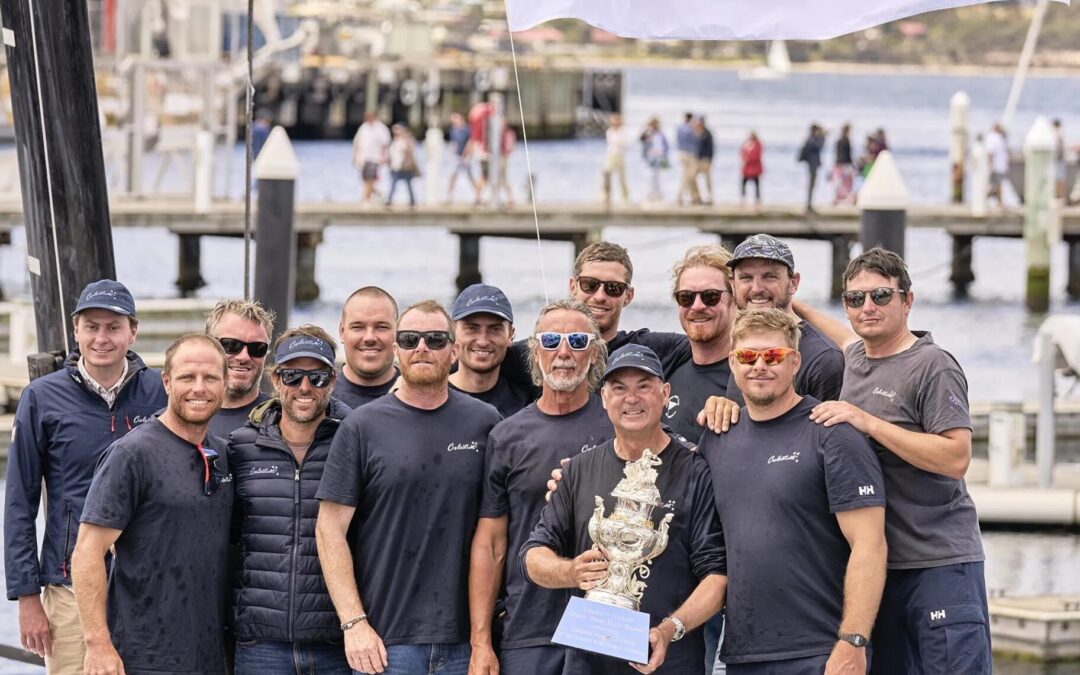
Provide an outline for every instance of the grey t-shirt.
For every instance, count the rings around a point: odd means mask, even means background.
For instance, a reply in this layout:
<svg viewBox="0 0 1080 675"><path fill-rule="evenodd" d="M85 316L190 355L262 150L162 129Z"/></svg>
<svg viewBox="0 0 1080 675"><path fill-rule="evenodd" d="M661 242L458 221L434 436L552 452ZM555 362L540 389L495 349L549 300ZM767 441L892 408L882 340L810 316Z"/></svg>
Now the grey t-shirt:
<svg viewBox="0 0 1080 675"><path fill-rule="evenodd" d="M846 369L841 400L847 401L872 415L911 431L936 434L955 428L971 429L966 377L955 358L933 342L929 332L916 332L918 339L908 350L883 358L868 358L862 341L850 345L846 353ZM874 440L870 439L881 460L888 490L886 521L889 567L893 569L917 569L984 560L976 509L968 493L965 482L915 467Z"/></svg>
<svg viewBox="0 0 1080 675"><path fill-rule="evenodd" d="M741 421L724 434L705 433L697 451L709 464L717 508L726 533L729 577L722 659L728 664L783 660L829 654L835 644L843 609L843 586L850 549L835 517L835 513L885 504L884 480L879 463L865 437L847 423L827 428L808 419L818 400L805 396L795 407L779 417L756 423L743 408Z"/></svg>
<svg viewBox="0 0 1080 675"><path fill-rule="evenodd" d="M664 415L664 422L673 430L688 440L691 444L696 444L705 429L697 424L697 416L710 396L726 396L731 372L729 362L726 358L711 364L699 365L690 360L678 367L671 375L668 381L671 385L671 397Z"/></svg>
<svg viewBox="0 0 1080 675"><path fill-rule="evenodd" d="M435 410L418 409L403 402L395 395L387 395L356 409L344 419L333 440L316 498L357 508L349 531L357 586L371 624L386 645L466 642L469 634L467 587L471 539L479 514L487 438L500 417L495 408L451 389L447 402Z"/></svg>
<svg viewBox="0 0 1080 675"><path fill-rule="evenodd" d="M708 467L699 455L672 438L661 454L656 484L664 505L652 513L656 523L672 508L674 517L670 524L668 545L662 554L652 560L640 611L650 614L650 626L654 626L681 606L706 575L727 573L723 532L714 506ZM606 515L611 515L616 502L610 493L623 478L626 464L614 451L614 441L608 441L592 451L577 455L565 468L562 483L542 511L541 518L520 552L523 559L528 549L540 546L552 549L560 556L571 558L591 548L593 542L588 532L588 523L595 509L594 496L602 496ZM704 645L703 630L688 631L684 639L670 645L665 662L657 672L683 675L704 674ZM568 653L563 675L610 675L636 672L625 661L572 649Z"/></svg>
<svg viewBox="0 0 1080 675"><path fill-rule="evenodd" d="M225 446L221 440L208 435L203 445L219 452L219 475L225 479L211 496L204 495L205 463L196 447L175 435L156 416L110 446L98 467L80 521L123 531L117 540L108 586L107 617L112 639L128 673L204 675L225 673L223 633L228 582L227 558L233 487L227 468Z"/></svg>
<svg viewBox="0 0 1080 675"><path fill-rule="evenodd" d="M796 376L794 386L796 393L805 396L810 396L820 401L839 400L845 371L845 362L844 355L836 345L806 321L801 321L799 325L801 334L799 348L801 359L801 366ZM727 388L728 398L743 406L745 402L732 375Z"/></svg>
<svg viewBox="0 0 1080 675"><path fill-rule="evenodd" d="M333 392L333 397L338 399L352 409L356 409L388 393L396 380L396 376L384 384L373 386L358 385L352 382L344 375L343 369L339 369ZM395 373L399 372L395 366Z"/></svg>
<svg viewBox="0 0 1080 675"><path fill-rule="evenodd" d="M508 537L505 570L505 610L502 647L507 649L548 645L569 599L569 590L548 590L527 582L521 571L519 552L535 526L545 504L546 484L552 470L560 467L560 461L588 451L614 437L613 428L598 396L592 395L585 406L568 414L556 416L543 413L535 403L496 425L489 437L483 494L480 516L494 518L508 515Z"/></svg>
<svg viewBox="0 0 1080 675"><path fill-rule="evenodd" d="M222 409L210 420L208 431L215 436L227 440L231 433L245 424L252 410L271 398L261 391L253 402L238 408Z"/></svg>

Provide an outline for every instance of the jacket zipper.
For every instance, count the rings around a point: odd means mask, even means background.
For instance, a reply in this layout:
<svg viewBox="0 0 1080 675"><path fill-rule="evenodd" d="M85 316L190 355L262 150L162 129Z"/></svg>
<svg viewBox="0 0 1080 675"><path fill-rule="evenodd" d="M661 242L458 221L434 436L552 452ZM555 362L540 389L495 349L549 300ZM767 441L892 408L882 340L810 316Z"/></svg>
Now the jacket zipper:
<svg viewBox="0 0 1080 675"><path fill-rule="evenodd" d="M295 467L294 482L294 519L293 528L294 532L291 563L290 568L289 617L288 640L293 641L295 617L294 613L296 578L296 573L298 562L298 550L300 541L301 514L300 501L300 466Z"/></svg>
<svg viewBox="0 0 1080 675"><path fill-rule="evenodd" d="M63 578L67 579L69 577L68 570L68 564L70 537L71 514L69 508L65 508L65 526L64 549L61 564L61 570Z"/></svg>

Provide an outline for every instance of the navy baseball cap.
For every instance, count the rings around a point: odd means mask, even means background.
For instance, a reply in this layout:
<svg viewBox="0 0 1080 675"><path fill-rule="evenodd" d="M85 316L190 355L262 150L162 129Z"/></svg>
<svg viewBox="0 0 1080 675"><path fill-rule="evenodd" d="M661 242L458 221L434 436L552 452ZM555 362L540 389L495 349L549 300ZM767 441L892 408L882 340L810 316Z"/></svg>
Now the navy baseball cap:
<svg viewBox="0 0 1080 675"><path fill-rule="evenodd" d="M660 360L652 349L643 345L628 344L616 350L609 357L602 380L605 381L614 371L626 368L634 368L640 370L664 380L663 368Z"/></svg>
<svg viewBox="0 0 1080 675"><path fill-rule="evenodd" d="M280 365L296 358L309 357L318 360L331 368L335 368L335 349L333 345L320 338L309 335L296 335L280 343L274 353L275 363Z"/></svg>
<svg viewBox="0 0 1080 675"><path fill-rule="evenodd" d="M739 262L748 259L763 259L784 263L793 273L795 268L794 259L790 249L786 243L768 234L755 234L745 240L736 247L728 264L731 269L735 269Z"/></svg>
<svg viewBox="0 0 1080 675"><path fill-rule="evenodd" d="M456 321L477 313L487 313L495 315L513 323L513 314L510 302L504 293L497 287L485 284L473 284L462 291L454 302L452 310L452 319Z"/></svg>
<svg viewBox="0 0 1080 675"><path fill-rule="evenodd" d="M136 312L134 300L129 290L120 282L108 279L104 279L88 284L82 291L73 315L89 309L102 309L126 316L134 316Z"/></svg>

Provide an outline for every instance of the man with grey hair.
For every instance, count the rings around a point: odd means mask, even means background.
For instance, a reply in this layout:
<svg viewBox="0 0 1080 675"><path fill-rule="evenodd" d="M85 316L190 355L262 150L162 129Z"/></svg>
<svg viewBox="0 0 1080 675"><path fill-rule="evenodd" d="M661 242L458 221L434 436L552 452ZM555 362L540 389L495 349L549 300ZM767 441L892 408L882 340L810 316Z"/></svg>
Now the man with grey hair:
<svg viewBox="0 0 1080 675"><path fill-rule="evenodd" d="M245 424L251 411L269 398L260 388L269 343L273 330L274 314L256 301L232 299L219 301L207 317L205 332L219 341L227 356L228 370L222 407L210 422L210 432L226 440L230 433Z"/></svg>
<svg viewBox="0 0 1080 675"><path fill-rule="evenodd" d="M528 342L530 367L535 384L542 387L541 398L495 426L490 435L479 521L472 541L469 583L472 649L471 672L484 674L507 673L561 674L565 650L549 643L570 595L568 589L547 590L528 583L522 575L519 553L544 507L545 481L563 458L585 452L613 437L613 428L598 396L592 393L604 371L607 349L586 305L569 297L543 307ZM505 577L505 614L495 618L495 603ZM501 654L497 654L491 633L502 633ZM501 630L493 630L493 622L501 622Z"/></svg>

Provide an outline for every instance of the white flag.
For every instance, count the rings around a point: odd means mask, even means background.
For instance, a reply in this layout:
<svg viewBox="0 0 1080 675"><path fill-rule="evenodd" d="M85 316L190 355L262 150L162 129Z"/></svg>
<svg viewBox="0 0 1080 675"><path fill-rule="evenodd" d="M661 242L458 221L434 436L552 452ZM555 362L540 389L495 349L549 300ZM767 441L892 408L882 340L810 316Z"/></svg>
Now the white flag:
<svg viewBox="0 0 1080 675"><path fill-rule="evenodd" d="M549 20L561 18L576 18L620 36L634 38L704 40L827 39L898 19L930 11L984 3L988 0L597 0L506 0L509 25L512 31L525 30ZM1070 0L1057 0L1067 5Z"/></svg>

